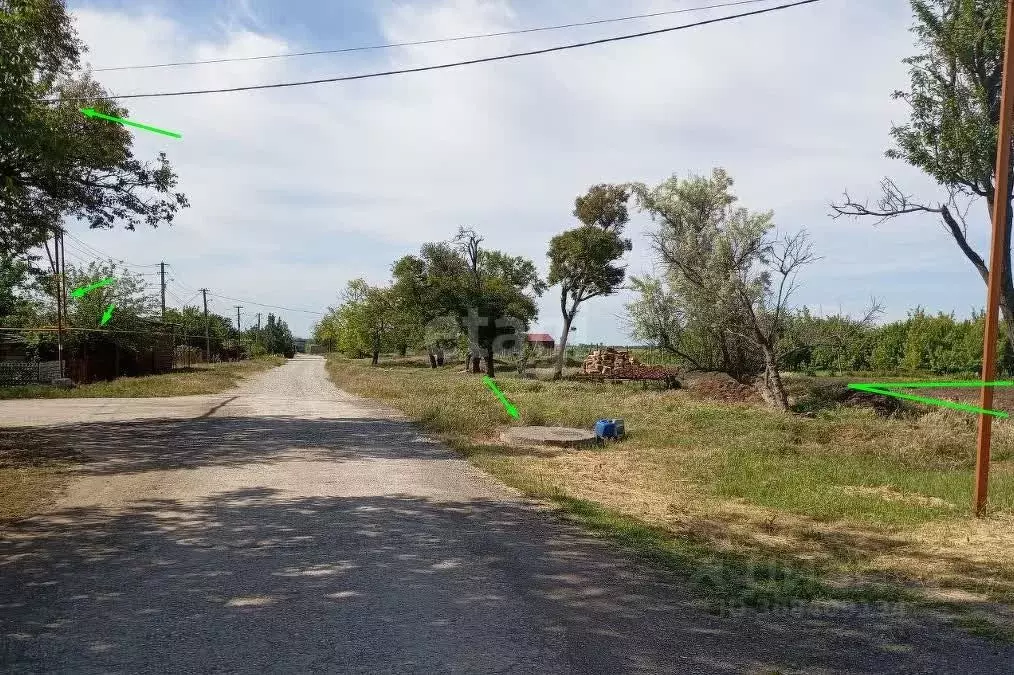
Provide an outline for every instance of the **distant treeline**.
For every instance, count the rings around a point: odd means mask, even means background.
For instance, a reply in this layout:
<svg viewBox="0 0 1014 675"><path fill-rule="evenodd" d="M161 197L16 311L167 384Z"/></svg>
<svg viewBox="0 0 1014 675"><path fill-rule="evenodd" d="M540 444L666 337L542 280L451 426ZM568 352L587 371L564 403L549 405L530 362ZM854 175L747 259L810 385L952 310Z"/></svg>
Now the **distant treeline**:
<svg viewBox="0 0 1014 675"><path fill-rule="evenodd" d="M864 325L839 317L814 317L804 310L788 323L785 339L788 347L782 362L785 369L805 372L824 371L929 372L937 374L979 373L982 365L982 350L985 320L983 312L974 312L971 318L959 320L952 314L937 313L933 315L917 307L903 320L876 325ZM1007 341L1002 336L997 345L1001 372L1010 374L1014 365ZM809 339L814 335L824 336L819 341Z"/></svg>

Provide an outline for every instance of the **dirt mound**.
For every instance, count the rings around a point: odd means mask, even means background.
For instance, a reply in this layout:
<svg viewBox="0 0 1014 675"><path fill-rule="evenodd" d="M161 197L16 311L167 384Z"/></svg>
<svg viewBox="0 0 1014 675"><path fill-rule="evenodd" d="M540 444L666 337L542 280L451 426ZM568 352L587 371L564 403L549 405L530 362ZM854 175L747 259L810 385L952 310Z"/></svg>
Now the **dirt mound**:
<svg viewBox="0 0 1014 675"><path fill-rule="evenodd" d="M848 389L841 396L839 401L845 405L856 407L861 407L872 408L878 415L885 416L893 415L902 409L902 403L898 398L854 390Z"/></svg>
<svg viewBox="0 0 1014 675"><path fill-rule="evenodd" d="M757 402L763 400L758 391L752 386L741 383L725 373L693 373L687 375L683 381L684 386L695 396L702 399L730 402Z"/></svg>

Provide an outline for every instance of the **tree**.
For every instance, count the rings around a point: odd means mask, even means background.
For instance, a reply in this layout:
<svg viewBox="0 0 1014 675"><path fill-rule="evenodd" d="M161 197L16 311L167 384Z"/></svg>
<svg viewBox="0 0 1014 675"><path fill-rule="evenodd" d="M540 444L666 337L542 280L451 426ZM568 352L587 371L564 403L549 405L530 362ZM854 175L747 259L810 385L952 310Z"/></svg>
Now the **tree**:
<svg viewBox="0 0 1014 675"><path fill-rule="evenodd" d="M0 231L0 241L5 251L34 246L44 241L66 215L86 220L92 228L107 228L122 220L130 230L143 221L152 226L171 222L178 210L189 205L184 194L173 192L178 179L163 152L150 164L133 158L131 133L121 125L84 117L79 108L92 107L111 116L127 117L129 111L104 98L108 94L86 74L78 73L79 59L85 48L74 31L63 0L5 0L0 16L0 111Z"/></svg>
<svg viewBox="0 0 1014 675"><path fill-rule="evenodd" d="M639 295L638 299L625 305L627 313L630 336L637 340L648 342L656 347L685 361L698 370L706 370L710 367L718 367L717 363L704 358L688 349L686 337L688 326L681 302L669 286L667 280L656 276L647 275L642 277L632 276L631 281L632 290Z"/></svg>
<svg viewBox="0 0 1014 675"><path fill-rule="evenodd" d="M118 350L138 352L150 346L154 335L160 331L155 320L159 305L158 299L148 286L143 276L121 270L113 263L92 263L85 267L67 266L67 287L69 291L109 278L115 279L113 283L93 290L79 297L70 296L66 298L65 315L65 326L72 329L66 332L63 340L65 349L83 354L104 346L113 346ZM53 325L57 323L57 305L51 297L43 295L38 319L44 324ZM56 333L46 332L39 335L38 342L45 350L55 349ZM115 306L110 319L102 325L103 316L110 305Z"/></svg>
<svg viewBox="0 0 1014 675"><path fill-rule="evenodd" d="M265 326L260 332L259 338L266 353L282 355L288 358L293 358L295 351L294 338L286 322L277 318L273 313L269 313Z"/></svg>
<svg viewBox="0 0 1014 675"><path fill-rule="evenodd" d="M21 258L0 249L0 325L5 325L8 320L24 312L27 308L28 303L26 296L28 289L27 285L29 280L29 263Z"/></svg>
<svg viewBox="0 0 1014 675"><path fill-rule="evenodd" d="M495 377L494 355L498 346L518 341L521 333L538 314L536 299L547 287L539 277L533 261L480 247L483 240L473 229L461 228L455 241L466 264L467 272L459 287L461 292L456 294L461 304L463 327L468 335L473 363L473 370L477 370L478 353L485 353L487 376Z"/></svg>
<svg viewBox="0 0 1014 675"><path fill-rule="evenodd" d="M435 318L428 322L424 329L423 342L427 347L430 358L431 367L444 366L444 354L445 350L454 348L457 344L461 331L459 323L454 315L444 315Z"/></svg>
<svg viewBox="0 0 1014 675"><path fill-rule="evenodd" d="M629 219L626 205L629 195L627 188L621 186L595 185L586 194L576 199L574 213L585 225L554 236L549 247L550 270L547 281L549 285L561 285L560 304L563 320L563 325L554 372L554 379L561 378L566 357L566 348L573 321L581 304L589 299L613 294L624 280L625 269L615 264L631 247L631 241L621 237L624 226Z"/></svg>
<svg viewBox="0 0 1014 675"><path fill-rule="evenodd" d="M405 256L397 261L392 268L393 277L392 292L402 310L401 320L406 325L421 329L421 335L415 334L426 346L431 367L436 368L443 360L442 351L456 341L458 331L456 318L463 303L461 282L467 271L465 260L450 243L442 242L423 244L418 255ZM454 329L449 328L448 320L454 322Z"/></svg>
<svg viewBox="0 0 1014 675"><path fill-rule="evenodd" d="M166 308L164 322L172 325L178 340L180 340L189 347L197 348L203 353L205 346L205 327L207 322L208 341L211 353L206 355L209 361L216 359L234 358L246 352L238 344L240 336L229 317L209 312L206 320L203 309L189 305L180 309Z"/></svg>
<svg viewBox="0 0 1014 675"><path fill-rule="evenodd" d="M752 342L763 356L762 392L771 404L783 410L788 410L788 401L779 373L779 344L786 318L788 301L796 287L796 275L801 267L815 259L804 231L779 238L773 238L773 212L752 212L734 205L737 199L731 192L733 181L723 169L715 169L709 178L697 176L682 181L674 176L651 190L639 183L633 187L640 205L660 227L651 236L653 247L660 257L675 301L680 305L679 311L689 322L707 325L720 333L727 333Z"/></svg>
<svg viewBox="0 0 1014 675"><path fill-rule="evenodd" d="M336 309L332 309L318 327L318 339L333 339L336 350L354 357L368 354L372 356L372 365L378 365L380 352L392 344L392 334L396 309L391 289L370 286L361 278L349 282L343 296L343 303Z"/></svg>
<svg viewBox="0 0 1014 675"><path fill-rule="evenodd" d="M912 29L922 52L905 60L910 72L910 90L894 92L894 97L907 102L911 114L908 123L891 127L895 145L885 153L889 158L900 159L923 171L946 189L948 199L934 203L912 197L888 177L881 182L881 196L875 205L854 201L847 191L841 204L832 205L836 216L875 217L878 223L908 213L927 213L939 216L942 226L985 282L990 272L983 258L970 241L968 212L974 203L984 199L986 207L985 225L994 207L995 174L1007 2L1000 0L911 0L916 22ZM1006 230L1008 243L1001 272L1001 308L1008 345L1014 345L1014 286L1011 269L1011 212L1008 208Z"/></svg>

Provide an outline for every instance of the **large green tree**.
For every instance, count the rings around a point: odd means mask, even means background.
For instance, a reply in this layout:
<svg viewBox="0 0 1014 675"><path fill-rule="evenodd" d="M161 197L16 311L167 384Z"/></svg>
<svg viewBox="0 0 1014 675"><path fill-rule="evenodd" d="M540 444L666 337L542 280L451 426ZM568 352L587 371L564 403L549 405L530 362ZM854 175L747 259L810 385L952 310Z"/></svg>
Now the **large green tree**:
<svg viewBox="0 0 1014 675"><path fill-rule="evenodd" d="M452 326L462 302L462 292L461 281L466 273L466 263L458 251L448 242L423 244L418 255L407 255L395 262L392 268L393 278L392 293L400 309L399 322L407 342L421 341L427 349L431 366L435 368L443 359L443 349L454 343L458 331Z"/></svg>
<svg viewBox="0 0 1014 675"><path fill-rule="evenodd" d="M564 232L551 239L548 254L550 267L547 281L549 285L560 285L560 302L563 324L554 371L554 379L561 378L566 357L566 348L574 318L583 302L596 297L612 295L624 281L625 269L616 264L631 247L631 241L622 237L623 228L629 219L627 204L629 192L626 186L594 185L585 195L576 197L574 214L584 225Z"/></svg>
<svg viewBox="0 0 1014 675"><path fill-rule="evenodd" d="M694 176L683 181L674 176L652 189L637 183L634 188L638 203L659 226L652 236L653 247L659 256L670 290L668 298L679 305L672 313L689 323L710 327L719 337L728 334L751 342L762 355L761 390L768 402L782 410L788 410L788 399L780 377L781 338L785 327L789 299L796 286L796 276L800 268L815 259L804 232L779 238L773 234L773 212L753 212L736 205L737 198L731 191L733 181L723 169L714 169L710 177Z"/></svg>
<svg viewBox="0 0 1014 675"><path fill-rule="evenodd" d="M482 247L483 238L470 228L461 228L455 240L467 266L467 273L461 281L459 297L461 304L459 308L464 332L468 333L474 371L479 353L485 355L487 376L495 376L494 355L499 348L523 339L522 333L538 315L537 298L546 288L545 282L541 280L533 261Z"/></svg>
<svg viewBox="0 0 1014 675"><path fill-rule="evenodd" d="M273 313L269 313L264 327L260 331L258 337L266 353L281 355L291 359L295 352L294 338L286 322L276 317Z"/></svg>
<svg viewBox="0 0 1014 675"><path fill-rule="evenodd" d="M936 216L959 250L985 282L989 275L987 263L973 243L989 223L994 204L996 152L1000 109L1006 6L1005 0L911 0L915 20L912 29L921 52L904 60L909 67L910 84L907 90L895 92L894 96L908 104L909 120L890 129L895 145L886 152L888 157L902 160L924 172L946 190L947 199L931 201L911 196L889 177L882 181L882 194L875 203L856 201L846 192L843 202L833 205L837 215L875 217L878 222L906 214L930 214ZM1012 212L1008 210L1006 227L1007 243L1001 275L1001 307L1008 341L1014 340L1014 285L1012 281L1010 252ZM978 217L967 216L974 203L985 204ZM1011 201L1010 192L1004 198Z"/></svg>
<svg viewBox="0 0 1014 675"><path fill-rule="evenodd" d="M188 206L185 195L174 191L178 180L163 152L152 162L144 162L133 157L131 133L124 126L82 116L80 108L91 107L110 115L127 118L128 110L104 98L108 94L86 73L79 72L79 58L86 49L77 37L63 0L5 0L0 5L0 141L0 244L5 251L23 251L44 241L66 216L84 220L93 228L108 228L121 221L129 230L142 222L152 226L171 222L179 209Z"/></svg>
<svg viewBox="0 0 1014 675"><path fill-rule="evenodd" d="M362 279L356 279L349 282L343 294L341 306L330 310L315 330L315 340L333 345L331 348L353 357L369 354L372 358L372 364L377 366L381 350L396 346L395 332L398 307L391 289L372 286Z"/></svg>

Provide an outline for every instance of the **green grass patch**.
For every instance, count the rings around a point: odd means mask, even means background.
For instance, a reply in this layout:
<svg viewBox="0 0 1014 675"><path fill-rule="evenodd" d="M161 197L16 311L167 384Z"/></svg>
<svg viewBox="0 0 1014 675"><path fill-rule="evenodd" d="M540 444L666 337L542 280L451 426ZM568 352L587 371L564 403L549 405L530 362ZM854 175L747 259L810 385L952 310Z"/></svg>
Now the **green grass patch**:
<svg viewBox="0 0 1014 675"><path fill-rule="evenodd" d="M839 520L851 522L875 522L896 525L912 525L943 518L965 517L969 515L972 496L968 470L915 469L898 462L872 456L843 454L807 454L798 450L779 454L748 449L733 449L726 453L722 464L714 470L708 481L717 495L746 499L762 506L781 509L823 520ZM1008 510L1014 507L1014 486L1010 480L997 480L990 497L995 508Z"/></svg>

